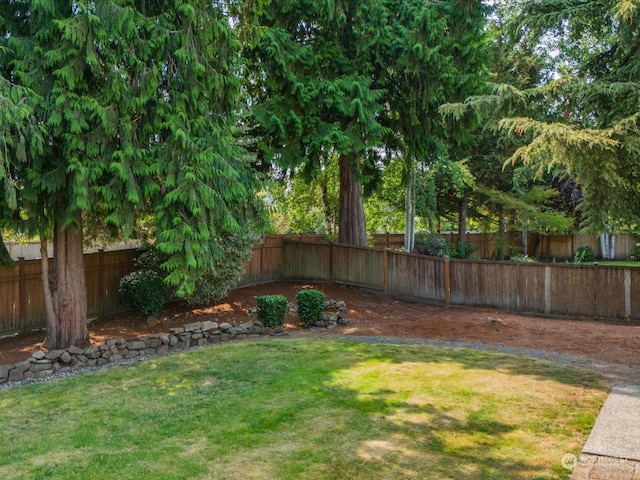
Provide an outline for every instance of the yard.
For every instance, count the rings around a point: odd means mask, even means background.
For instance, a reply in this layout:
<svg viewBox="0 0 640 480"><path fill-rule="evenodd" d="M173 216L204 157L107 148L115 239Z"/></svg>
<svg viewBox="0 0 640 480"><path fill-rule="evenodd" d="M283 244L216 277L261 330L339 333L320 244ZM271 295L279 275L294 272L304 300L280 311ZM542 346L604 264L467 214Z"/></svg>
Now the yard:
<svg viewBox="0 0 640 480"><path fill-rule="evenodd" d="M640 326L635 322L611 322L583 319L529 317L492 309L443 307L394 300L356 288L327 284L280 283L237 289L215 307L191 309L176 305L167 308L153 326L134 313L93 322L90 326L91 342L98 344L109 338L138 337L195 321L246 322L257 295L282 293L292 302L298 289L314 287L325 291L327 298L346 301L351 324L331 330L302 330L295 315L288 315L286 332L290 338L228 344L76 377L0 391L1 428L5 441L0 447L0 478L101 478L106 474L119 478L493 478L568 478L570 471L561 467L563 454L579 454L609 388L608 380L638 381ZM24 359L40 346L42 331L0 340L0 365ZM466 345L486 350L442 348L442 344ZM604 377L573 368L577 365L600 371ZM531 356L560 361L548 364ZM503 352L520 352L525 356L506 356Z"/></svg>
<svg viewBox="0 0 640 480"><path fill-rule="evenodd" d="M0 478L7 479L61 478L248 479L397 479L402 478L459 479L568 478L569 471L562 468L561 459L565 453L579 454L606 395L606 384L595 375L539 361L486 352L413 345L389 345L313 339L274 340L228 344L65 379L0 391L2 443L0 447Z"/></svg>

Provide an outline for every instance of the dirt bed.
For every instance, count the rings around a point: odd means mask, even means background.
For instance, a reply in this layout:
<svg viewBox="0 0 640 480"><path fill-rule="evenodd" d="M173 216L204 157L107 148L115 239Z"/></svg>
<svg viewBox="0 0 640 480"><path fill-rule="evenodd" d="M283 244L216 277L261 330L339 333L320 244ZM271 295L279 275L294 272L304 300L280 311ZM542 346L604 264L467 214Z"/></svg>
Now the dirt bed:
<svg viewBox="0 0 640 480"><path fill-rule="evenodd" d="M518 315L508 312L482 308L443 307L392 300L374 293L351 287L323 284L280 283L263 285L236 290L214 307L194 309L176 305L166 308L159 317L161 323L151 327L141 315L131 314L95 321L89 325L90 341L96 345L110 338L136 338L152 333L167 332L169 328L199 321L210 320L242 323L250 320L249 309L255 306L254 295L283 294L293 303L296 292L302 288L317 288L325 292L327 299L344 300L349 310L350 325L334 329L329 333L347 336L371 336L458 341L545 351L578 356L623 367L635 373L640 365L640 322L614 322L598 320L544 318ZM24 360L41 347L45 332L39 331L0 340L0 365ZM311 332L303 332L296 315L287 315L287 331L294 335L322 335L328 333L324 329Z"/></svg>

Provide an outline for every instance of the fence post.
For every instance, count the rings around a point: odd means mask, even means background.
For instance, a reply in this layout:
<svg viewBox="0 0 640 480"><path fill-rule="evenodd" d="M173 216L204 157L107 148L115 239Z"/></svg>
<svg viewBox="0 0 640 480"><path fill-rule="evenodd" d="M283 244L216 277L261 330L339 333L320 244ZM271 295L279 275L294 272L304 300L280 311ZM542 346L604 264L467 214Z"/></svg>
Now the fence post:
<svg viewBox="0 0 640 480"><path fill-rule="evenodd" d="M444 278L445 286L444 284L445 294L445 305L447 308L450 307L451 294L450 275L450 264L448 255L444 255Z"/></svg>
<svg viewBox="0 0 640 480"><path fill-rule="evenodd" d="M600 276L601 278L600 272L599 265L596 261L594 264L593 286L594 290L594 319L598 320L599 316L599 298Z"/></svg>
<svg viewBox="0 0 640 480"><path fill-rule="evenodd" d="M19 327L18 327L20 331L24 331L26 322L26 290L25 267L25 257L18 257L19 273L19 316L18 314Z"/></svg>
<svg viewBox="0 0 640 480"><path fill-rule="evenodd" d="M544 311L547 315L551 313L551 267L547 265L544 272L545 273L544 288Z"/></svg>
<svg viewBox="0 0 640 480"><path fill-rule="evenodd" d="M386 247L383 251L383 290L385 295L389 294L388 293L388 257L389 253L388 251L388 247Z"/></svg>
<svg viewBox="0 0 640 480"><path fill-rule="evenodd" d="M625 268L624 273L624 285L625 317L627 320L631 318L631 270Z"/></svg>

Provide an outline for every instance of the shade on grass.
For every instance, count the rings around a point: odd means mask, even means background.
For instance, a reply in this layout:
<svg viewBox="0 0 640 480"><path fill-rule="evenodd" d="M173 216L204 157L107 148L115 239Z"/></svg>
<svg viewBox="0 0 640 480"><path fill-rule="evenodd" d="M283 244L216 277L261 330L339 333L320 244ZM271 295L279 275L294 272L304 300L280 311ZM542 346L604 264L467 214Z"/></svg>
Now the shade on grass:
<svg viewBox="0 0 640 480"><path fill-rule="evenodd" d="M570 472L563 469L560 460L565 453L579 454L606 394L606 387L595 375L533 360L476 351L419 346L398 346L310 340L271 341L229 344L66 379L0 391L0 432L0 479L107 479L222 479L460 479L567 478Z"/></svg>

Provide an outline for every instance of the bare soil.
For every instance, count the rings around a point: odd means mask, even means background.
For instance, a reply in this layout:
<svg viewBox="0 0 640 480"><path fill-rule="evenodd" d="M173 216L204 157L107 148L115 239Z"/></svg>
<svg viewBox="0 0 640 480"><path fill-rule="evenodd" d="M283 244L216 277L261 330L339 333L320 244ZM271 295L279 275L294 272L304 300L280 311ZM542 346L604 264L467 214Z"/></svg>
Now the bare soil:
<svg viewBox="0 0 640 480"><path fill-rule="evenodd" d="M109 338L137 338L153 333L168 332L170 328L194 322L208 320L243 323L251 319L249 309L256 306L254 295L284 294L290 302L294 302L296 292L303 288L316 288L325 292L327 299L344 300L349 310L350 325L336 328L330 333L346 335L455 340L568 354L633 368L640 367L640 322L615 322L599 320L545 318L519 315L510 312L481 308L445 307L399 301L386 298L379 294L352 287L318 283L280 283L254 286L236 290L217 305L207 308L192 308L182 305L170 305L159 316L161 323L150 327L143 315L132 313L94 321L89 326L90 343L100 344ZM13 363L24 360L41 347L46 332L36 331L0 340L0 365ZM305 333L294 313L287 316L287 331L295 335L310 335L327 333L322 331Z"/></svg>

